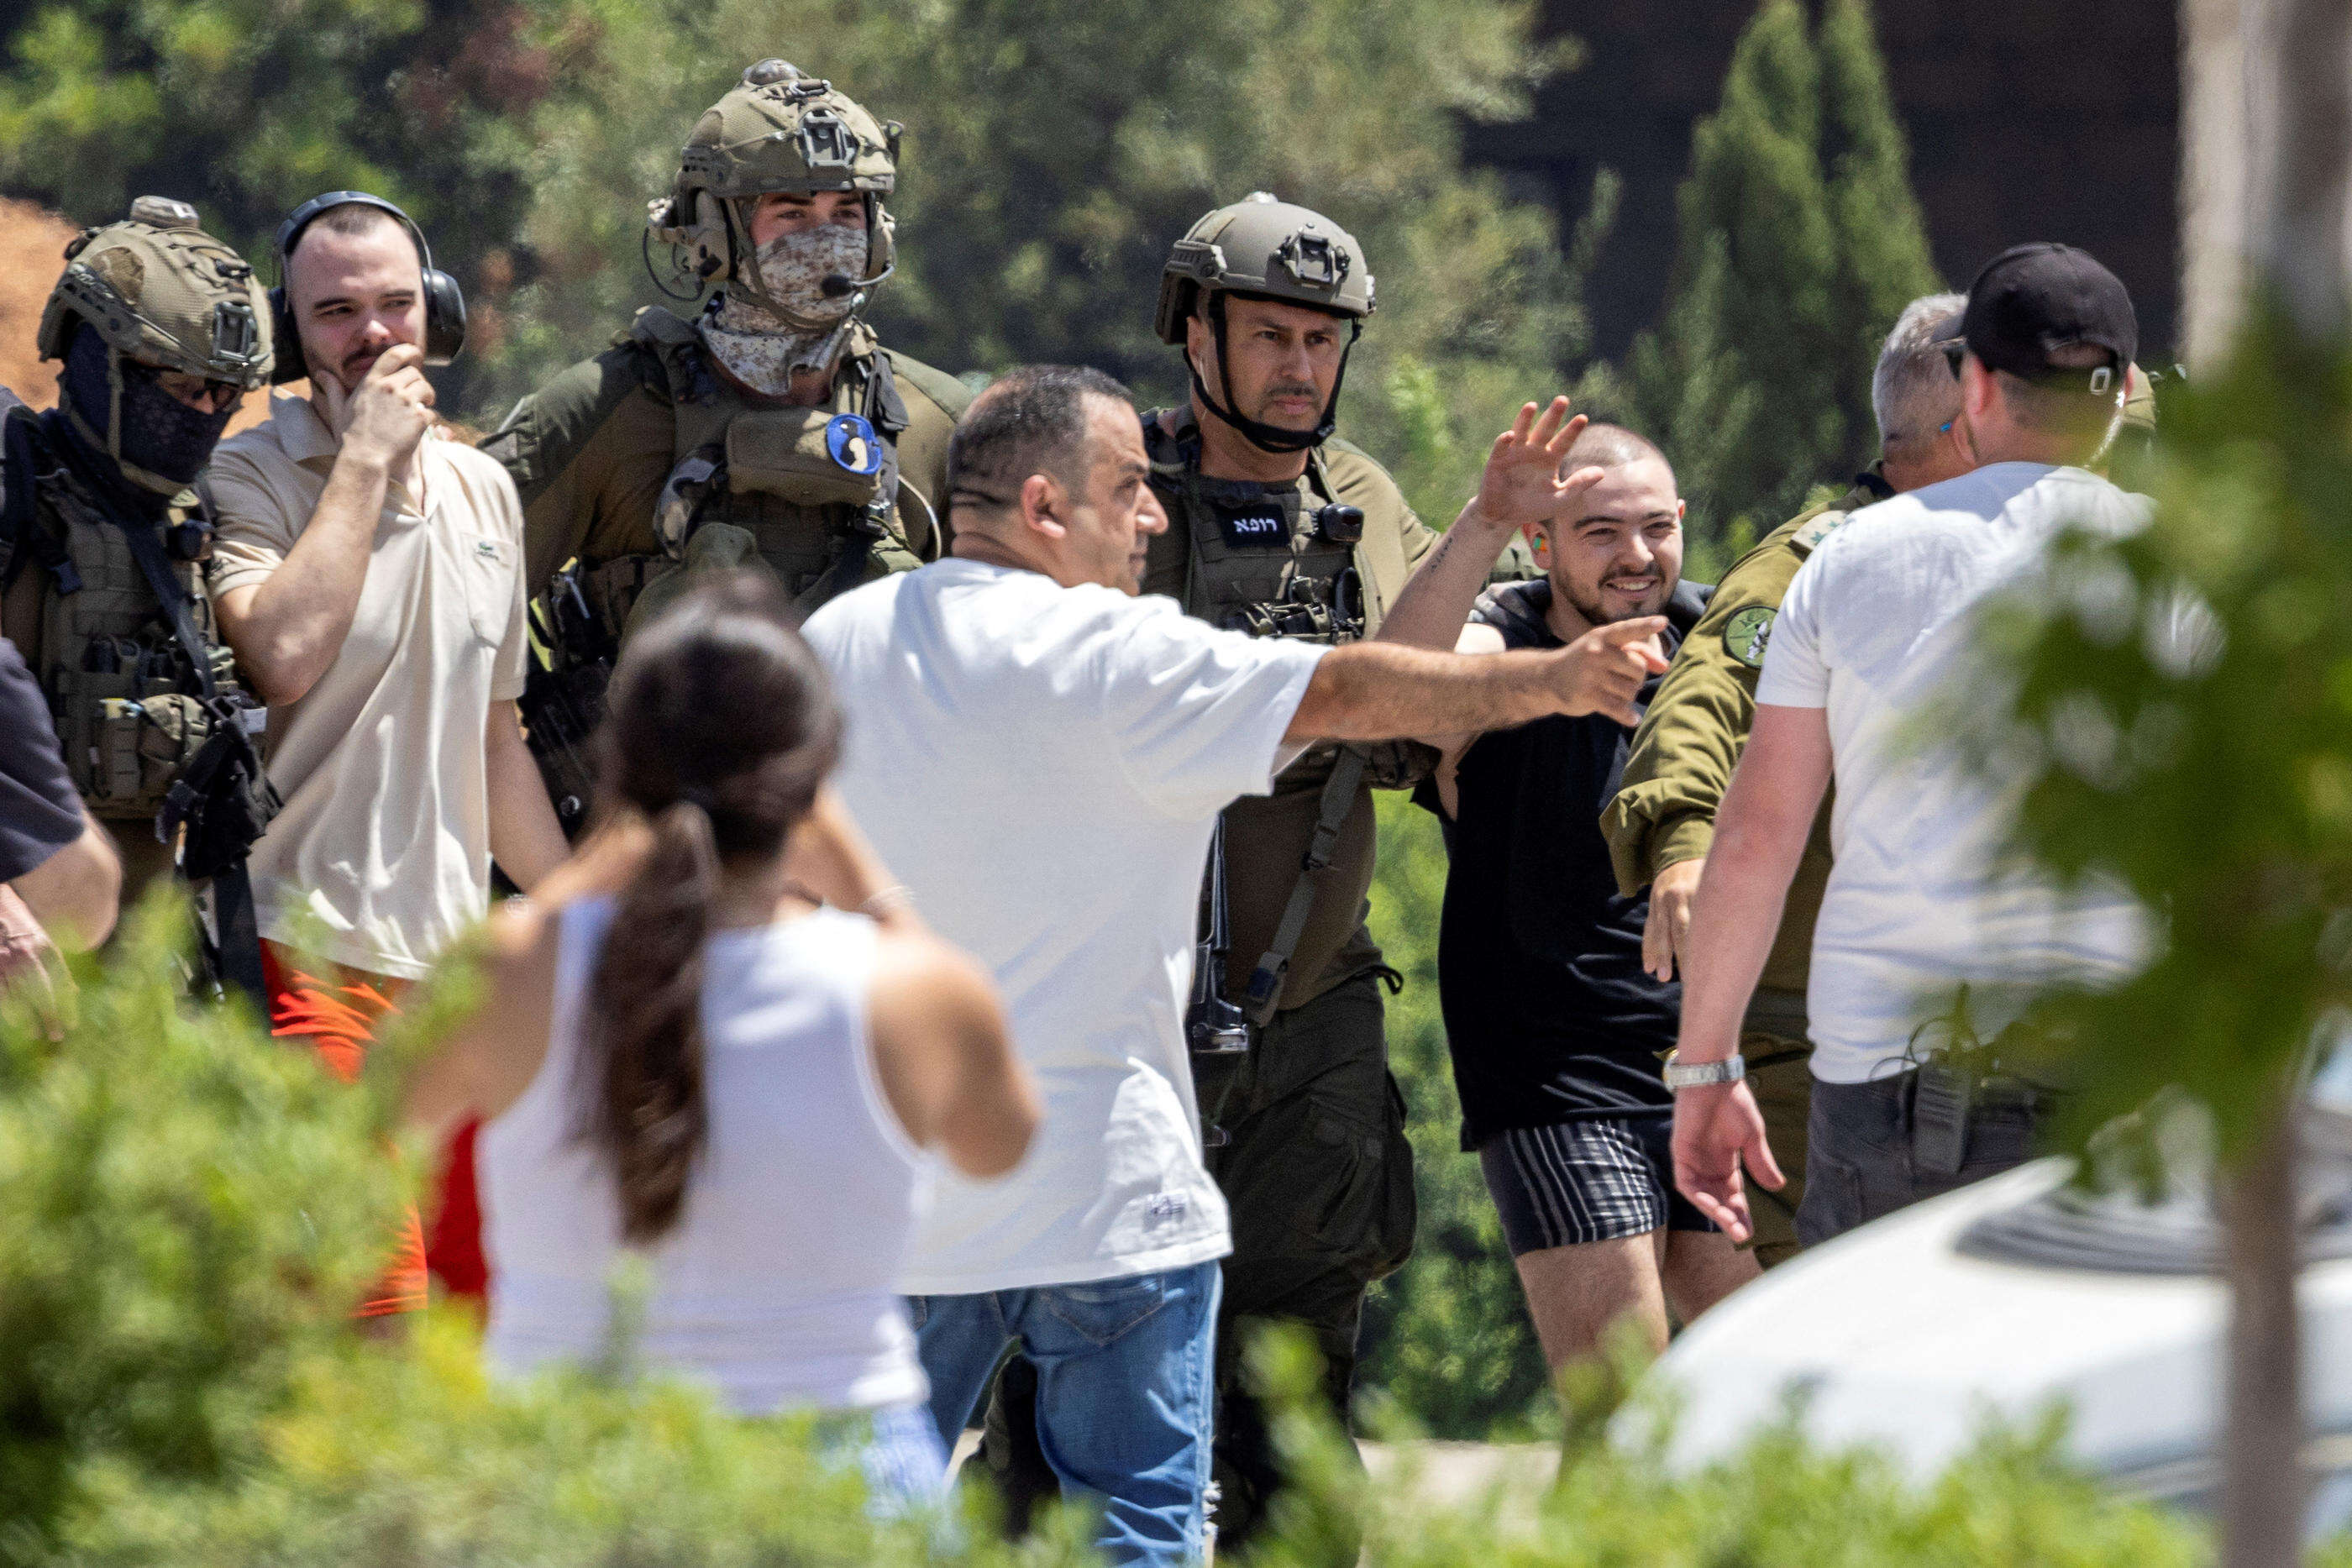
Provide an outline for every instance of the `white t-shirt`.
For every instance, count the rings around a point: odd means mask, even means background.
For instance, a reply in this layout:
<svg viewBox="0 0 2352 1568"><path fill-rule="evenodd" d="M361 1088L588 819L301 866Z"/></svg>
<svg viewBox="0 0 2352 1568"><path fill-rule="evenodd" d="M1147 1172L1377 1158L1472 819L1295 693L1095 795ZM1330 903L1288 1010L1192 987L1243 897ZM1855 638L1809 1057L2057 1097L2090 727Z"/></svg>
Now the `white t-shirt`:
<svg viewBox="0 0 2352 1568"><path fill-rule="evenodd" d="M249 862L265 937L321 947L325 956L362 971L404 978L424 977L442 948L486 913L490 888L486 734L490 704L520 697L529 657L521 509L512 481L495 460L436 430L418 444L424 504L397 481L388 485L353 620L332 662L301 699L269 710L266 768L285 805L252 849ZM220 444L209 471L220 519L207 587L214 599L275 573L313 518L340 447L309 400L277 394L270 420Z"/></svg>
<svg viewBox="0 0 2352 1568"><path fill-rule="evenodd" d="M995 1183L944 1175L901 1286L911 1294L955 1294L1108 1279L1190 1266L1230 1250L1226 1206L1204 1167L1182 1024L1191 979L1199 889L1216 813L1239 795L1265 793L1297 750L1282 743L1321 649L1211 629L1165 597L1134 598L1100 586L1065 588L1036 573L953 559L861 587L813 615L804 634L831 671L847 719L841 794L933 929L990 967L1004 998L1017 1050L1040 1081L1045 1116L1024 1164Z"/></svg>
<svg viewBox="0 0 2352 1568"><path fill-rule="evenodd" d="M1996 864L2025 779L2011 788L1980 777L1969 759L1929 736L1941 706L1988 676L1971 653L1971 631L1984 601L2044 567L2050 542L2070 524L2119 536L2146 525L2148 503L2082 469L2005 462L1865 508L1827 538L1796 575L1772 627L1756 699L1760 705L1825 709L1834 758L1835 796L1831 831L1834 862L1816 927L1808 1006L1815 1076L1828 1082L1859 1083L1897 1069L1919 1024L1942 1010L1958 981L1995 987L1971 1012L1981 1031L2004 1020L2002 982L2121 976L2144 950L2144 927L2137 904L2119 892L2057 889L2020 867Z"/></svg>

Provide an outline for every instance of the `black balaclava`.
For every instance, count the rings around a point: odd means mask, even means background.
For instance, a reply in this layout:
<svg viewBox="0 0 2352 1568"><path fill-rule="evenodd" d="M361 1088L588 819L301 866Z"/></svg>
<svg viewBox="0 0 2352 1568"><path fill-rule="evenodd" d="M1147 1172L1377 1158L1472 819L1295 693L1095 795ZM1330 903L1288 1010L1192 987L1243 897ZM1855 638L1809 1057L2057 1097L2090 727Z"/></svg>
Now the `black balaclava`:
<svg viewBox="0 0 2352 1568"><path fill-rule="evenodd" d="M162 389L152 370L127 358L120 360L121 402L118 421L113 404L117 356L99 333L84 323L76 328L60 379L60 395L110 456L128 469L140 470L178 488L189 485L206 464L234 411L230 408L210 413L186 406ZM127 472L124 476L138 483L140 475Z"/></svg>

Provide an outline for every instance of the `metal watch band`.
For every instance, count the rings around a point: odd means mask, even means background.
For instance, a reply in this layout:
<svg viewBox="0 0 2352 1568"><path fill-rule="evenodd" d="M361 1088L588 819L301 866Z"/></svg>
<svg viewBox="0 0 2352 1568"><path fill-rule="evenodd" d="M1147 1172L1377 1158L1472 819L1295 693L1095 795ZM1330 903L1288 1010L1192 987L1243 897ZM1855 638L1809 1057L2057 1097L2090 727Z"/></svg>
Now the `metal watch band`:
<svg viewBox="0 0 2352 1568"><path fill-rule="evenodd" d="M1745 1078L1746 1064L1743 1056L1735 1054L1720 1061L1700 1064L1682 1065L1670 1056L1661 1074L1666 1086L1671 1092L1695 1086L1732 1082Z"/></svg>

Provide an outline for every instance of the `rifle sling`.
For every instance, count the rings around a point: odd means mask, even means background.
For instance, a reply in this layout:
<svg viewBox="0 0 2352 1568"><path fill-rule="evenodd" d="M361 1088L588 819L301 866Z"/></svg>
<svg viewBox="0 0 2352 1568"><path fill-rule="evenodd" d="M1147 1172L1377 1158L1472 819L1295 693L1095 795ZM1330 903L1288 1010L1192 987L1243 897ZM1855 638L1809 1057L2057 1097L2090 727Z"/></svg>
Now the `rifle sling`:
<svg viewBox="0 0 2352 1568"><path fill-rule="evenodd" d="M1320 798L1319 815L1293 891L1270 945L1250 976L1245 995L1245 1009L1253 1023L1262 1027L1272 1019L1278 1005L1292 956L1303 934L1318 890L1318 874L1328 866L1341 831L1361 786L1369 758L1358 747L1342 747Z"/></svg>

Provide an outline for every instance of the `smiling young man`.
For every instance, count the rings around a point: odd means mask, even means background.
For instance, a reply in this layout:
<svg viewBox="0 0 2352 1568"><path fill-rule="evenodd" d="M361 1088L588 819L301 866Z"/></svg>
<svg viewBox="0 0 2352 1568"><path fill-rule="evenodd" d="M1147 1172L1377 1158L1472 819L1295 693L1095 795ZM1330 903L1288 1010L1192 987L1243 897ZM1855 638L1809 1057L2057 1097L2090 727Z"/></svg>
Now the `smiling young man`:
<svg viewBox="0 0 2352 1568"><path fill-rule="evenodd" d="M1546 579L1490 591L1460 636L1461 651L1486 655L1569 644L1595 628L1641 622L1660 628L1643 643L1652 675L1631 711L1561 717L1447 741L1435 791L1451 824L1451 862L1439 936L1442 1003L1464 1117L1463 1147L1478 1152L1548 1363L1555 1372L1597 1350L1612 1323L1630 1317L1657 1350L1666 1344L1669 1312L1687 1322L1757 1270L1673 1189L1670 1145L1672 1102L1659 1077L1659 1055L1674 1044L1678 990L1643 969L1644 895L1620 895L1598 819L1617 787L1640 707L1705 604L1704 591L1680 582L1683 507L1669 464L1652 444L1623 427L1595 423L1582 430L1561 464L1571 493L1538 537Z"/></svg>
<svg viewBox="0 0 2352 1568"><path fill-rule="evenodd" d="M1375 640L1333 647L1217 628L1138 588L1152 540L1167 527L1136 413L1119 384L1092 371L1049 367L1014 371L982 392L959 426L949 464L956 539L950 559L853 591L811 617L805 637L830 667L848 723L839 789L936 931L991 967L1045 1101L1045 1120L1023 1166L995 1185L943 1177L907 1280L942 1439L956 1437L1010 1342L1038 1369L1035 1431L1065 1492L1097 1500L1099 1547L1113 1563L1173 1563L1197 1558L1202 1547L1221 1258L1230 1247L1226 1204L1206 1168L1184 1037L1200 876L1219 812L1238 797L1266 794L1282 768L1316 740L1378 741L1417 733L1492 727L1602 707L1626 715L1648 664L1626 645L1664 627L1653 618L1597 630L1556 651L1475 659ZM1496 445L1525 494L1552 497L1565 406L1540 419L1532 408ZM1409 588L1398 614L1431 613L1412 602L1444 584L1429 578Z"/></svg>
<svg viewBox="0 0 2352 1568"><path fill-rule="evenodd" d="M488 908L491 860L527 892L567 851L517 721L526 656L520 509L503 468L435 426L433 389L422 373L428 318L420 237L387 205L367 197L315 210L280 238L286 303L310 379L311 396L276 398L269 421L220 445L210 476L221 519L207 585L223 633L268 705L267 769L285 804L250 857L278 1032L310 1038L338 1071L356 1072L376 1014ZM299 970L286 944L299 942L343 972L318 979ZM460 1287L479 1284L468 1236L446 1272Z"/></svg>

